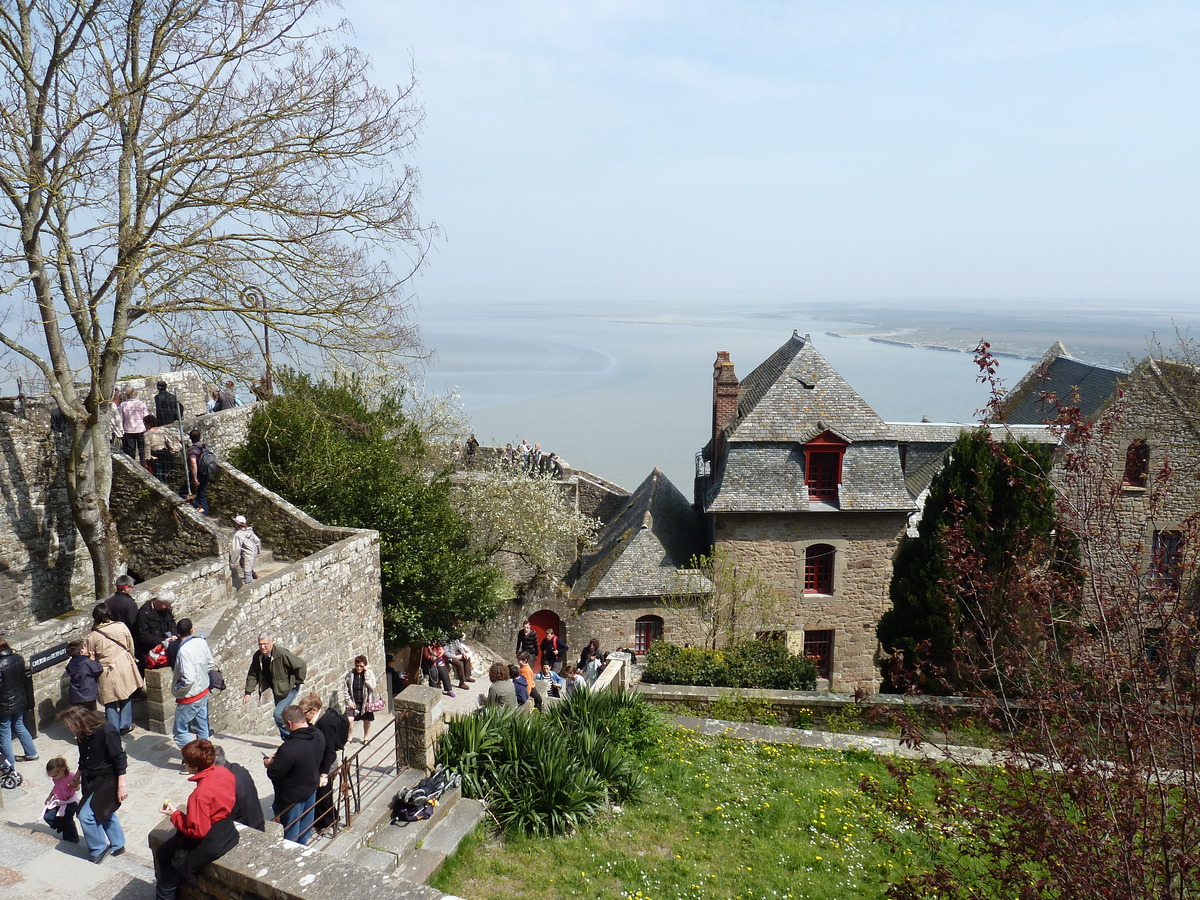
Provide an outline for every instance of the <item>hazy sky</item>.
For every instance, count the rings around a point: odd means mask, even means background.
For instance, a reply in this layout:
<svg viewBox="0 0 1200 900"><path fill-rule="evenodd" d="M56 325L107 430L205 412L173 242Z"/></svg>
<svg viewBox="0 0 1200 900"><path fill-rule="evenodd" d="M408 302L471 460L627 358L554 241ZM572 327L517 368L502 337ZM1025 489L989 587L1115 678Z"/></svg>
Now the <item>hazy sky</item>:
<svg viewBox="0 0 1200 900"><path fill-rule="evenodd" d="M356 43L373 55L378 82L399 82L414 64L428 121L414 159L424 178L423 215L440 223L445 235L415 288L422 298L744 297L748 298L993 297L1154 298L1200 304L1200 249L1197 245L1200 142L1200 4L1147 2L708 2L688 0L535 1L345 0Z"/></svg>

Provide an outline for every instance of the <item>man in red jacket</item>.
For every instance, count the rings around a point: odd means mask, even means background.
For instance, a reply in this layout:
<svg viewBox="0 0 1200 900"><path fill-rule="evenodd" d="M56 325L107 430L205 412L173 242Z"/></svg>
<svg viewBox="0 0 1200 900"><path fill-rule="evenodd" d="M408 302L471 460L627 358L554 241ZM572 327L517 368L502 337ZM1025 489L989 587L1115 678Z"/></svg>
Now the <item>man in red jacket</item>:
<svg viewBox="0 0 1200 900"><path fill-rule="evenodd" d="M214 745L206 739L196 739L182 748L184 762L190 774L189 780L196 785L186 804L186 810L176 809L169 801L163 804L163 810L177 830L155 852L158 875L156 886L156 900L175 900L180 882L196 887L196 873L206 864L219 858L235 846L238 840L232 812L236 804L236 778L228 769L214 764L216 753ZM182 858L177 860L176 853L183 850Z"/></svg>

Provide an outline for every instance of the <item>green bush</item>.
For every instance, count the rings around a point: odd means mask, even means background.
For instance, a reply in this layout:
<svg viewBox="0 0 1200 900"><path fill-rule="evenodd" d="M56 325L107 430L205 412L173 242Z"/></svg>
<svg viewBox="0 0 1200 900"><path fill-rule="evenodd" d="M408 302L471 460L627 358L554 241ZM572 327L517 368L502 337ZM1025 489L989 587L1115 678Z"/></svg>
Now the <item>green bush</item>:
<svg viewBox="0 0 1200 900"><path fill-rule="evenodd" d="M556 835L575 830L616 803L634 802L647 788L639 760L658 748L663 726L657 714L641 696L631 693L582 691L542 715L487 707L470 716L451 720L439 746L438 762L463 775L463 794L485 800L504 831L534 836Z"/></svg>
<svg viewBox="0 0 1200 900"><path fill-rule="evenodd" d="M815 690L816 674L814 661L806 656L791 654L781 645L748 640L732 645L724 651L680 647L661 641L654 643L650 649L642 679L645 683L790 690Z"/></svg>

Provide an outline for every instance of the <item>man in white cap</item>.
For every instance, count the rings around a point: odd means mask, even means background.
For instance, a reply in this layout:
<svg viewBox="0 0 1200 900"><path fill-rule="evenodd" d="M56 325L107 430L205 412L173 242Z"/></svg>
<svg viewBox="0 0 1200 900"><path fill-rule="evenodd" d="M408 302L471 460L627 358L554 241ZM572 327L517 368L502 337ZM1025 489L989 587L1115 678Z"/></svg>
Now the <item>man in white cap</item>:
<svg viewBox="0 0 1200 900"><path fill-rule="evenodd" d="M255 561L261 549L261 541L243 515L238 515L233 519L237 530L231 539L229 555L229 564L236 574L240 568L241 584L246 584L256 579L255 566Z"/></svg>

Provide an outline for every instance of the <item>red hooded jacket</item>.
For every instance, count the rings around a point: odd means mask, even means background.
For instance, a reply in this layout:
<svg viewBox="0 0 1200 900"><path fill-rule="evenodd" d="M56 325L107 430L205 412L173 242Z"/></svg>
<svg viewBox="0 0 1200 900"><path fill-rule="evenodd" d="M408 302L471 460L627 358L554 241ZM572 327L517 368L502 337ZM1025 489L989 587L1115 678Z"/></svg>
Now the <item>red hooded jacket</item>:
<svg viewBox="0 0 1200 900"><path fill-rule="evenodd" d="M171 822L181 833L191 838L200 839L207 835L212 825L230 816L236 804L236 779L231 771L222 766L213 765L189 777L196 786L186 803L186 812L178 809L171 814Z"/></svg>

